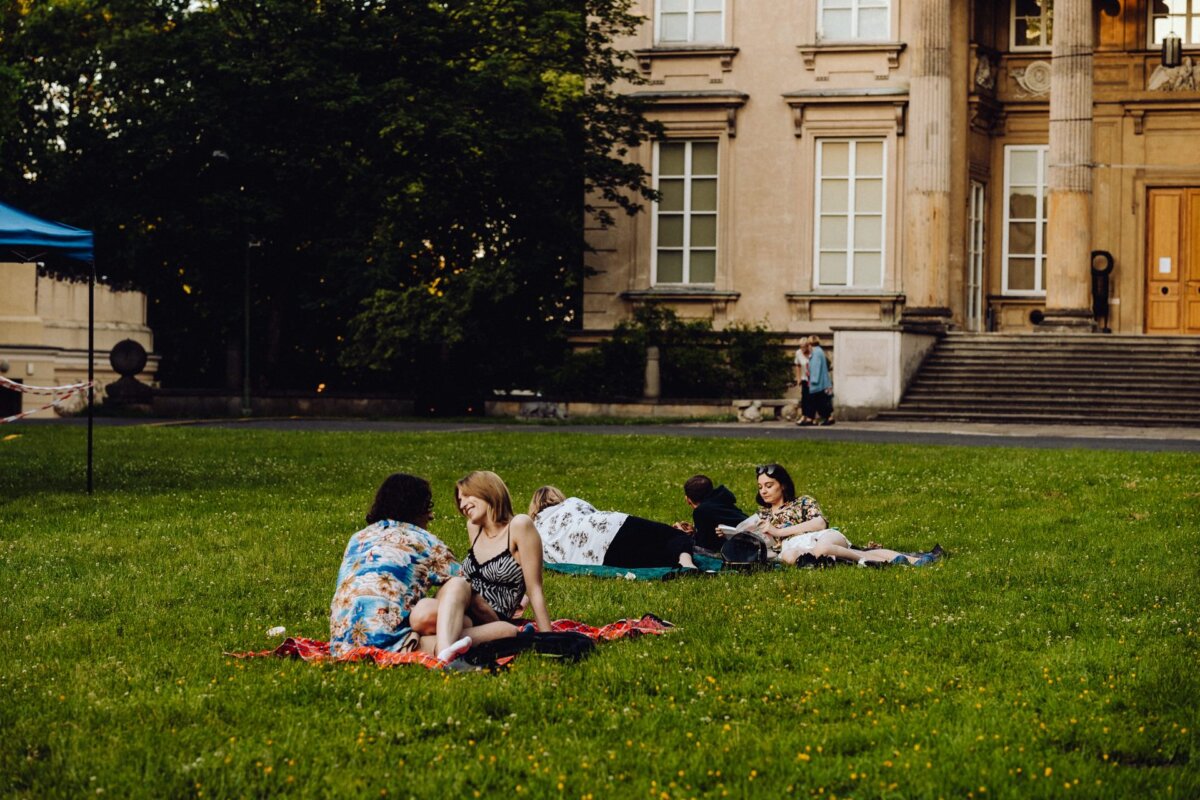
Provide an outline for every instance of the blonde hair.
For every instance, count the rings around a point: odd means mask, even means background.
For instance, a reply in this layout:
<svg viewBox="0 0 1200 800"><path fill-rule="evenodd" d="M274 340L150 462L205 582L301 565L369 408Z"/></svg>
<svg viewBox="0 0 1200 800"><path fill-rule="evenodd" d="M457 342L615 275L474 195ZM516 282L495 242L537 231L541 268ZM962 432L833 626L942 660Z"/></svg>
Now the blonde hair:
<svg viewBox="0 0 1200 800"><path fill-rule="evenodd" d="M489 505L488 516L493 523L508 523L514 516L510 493L504 481L494 472L482 470L470 473L455 483L455 499L459 509L459 513L465 515L461 508L461 498L463 494L479 498Z"/></svg>
<svg viewBox="0 0 1200 800"><path fill-rule="evenodd" d="M539 488L533 493L528 512L530 517L535 517L543 510L549 507L563 502L566 498L563 492L556 487L551 485L547 485Z"/></svg>

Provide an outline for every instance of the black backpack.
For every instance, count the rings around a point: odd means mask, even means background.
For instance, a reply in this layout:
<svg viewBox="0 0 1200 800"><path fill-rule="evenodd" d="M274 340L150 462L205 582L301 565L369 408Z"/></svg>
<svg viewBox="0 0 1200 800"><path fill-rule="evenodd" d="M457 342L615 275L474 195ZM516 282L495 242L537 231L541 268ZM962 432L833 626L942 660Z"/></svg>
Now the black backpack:
<svg viewBox="0 0 1200 800"><path fill-rule="evenodd" d="M743 531L732 535L725 540L720 553L728 566L737 569L752 569L766 567L769 563L769 553L767 545L763 538L751 532Z"/></svg>
<svg viewBox="0 0 1200 800"><path fill-rule="evenodd" d="M584 634L573 632L533 632L519 634L514 637L495 640L474 646L463 655L462 659L470 665L488 668L495 668L497 660L525 652L532 652L542 656L556 658L570 662L578 661L590 654L595 649L595 642Z"/></svg>

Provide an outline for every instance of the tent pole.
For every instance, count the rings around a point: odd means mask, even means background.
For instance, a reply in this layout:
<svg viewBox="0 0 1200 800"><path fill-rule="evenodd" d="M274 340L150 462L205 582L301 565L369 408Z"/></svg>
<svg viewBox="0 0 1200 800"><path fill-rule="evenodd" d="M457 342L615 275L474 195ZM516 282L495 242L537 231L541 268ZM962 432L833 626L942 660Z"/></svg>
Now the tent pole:
<svg viewBox="0 0 1200 800"><path fill-rule="evenodd" d="M94 331L96 270L94 257L90 263L88 306L88 315L89 319L88 334L88 415L87 438L87 491L90 496L93 492L93 437L94 415L94 385L90 382L94 381Z"/></svg>

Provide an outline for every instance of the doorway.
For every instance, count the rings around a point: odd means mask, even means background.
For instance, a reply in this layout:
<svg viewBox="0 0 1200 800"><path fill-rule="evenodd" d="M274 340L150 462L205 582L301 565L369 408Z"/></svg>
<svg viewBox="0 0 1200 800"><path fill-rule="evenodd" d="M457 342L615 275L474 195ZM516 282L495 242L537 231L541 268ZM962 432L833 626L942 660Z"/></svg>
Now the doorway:
<svg viewBox="0 0 1200 800"><path fill-rule="evenodd" d="M1148 208L1148 238L1145 323L1145 332L1149 334L1200 334L1200 188L1149 189Z"/></svg>

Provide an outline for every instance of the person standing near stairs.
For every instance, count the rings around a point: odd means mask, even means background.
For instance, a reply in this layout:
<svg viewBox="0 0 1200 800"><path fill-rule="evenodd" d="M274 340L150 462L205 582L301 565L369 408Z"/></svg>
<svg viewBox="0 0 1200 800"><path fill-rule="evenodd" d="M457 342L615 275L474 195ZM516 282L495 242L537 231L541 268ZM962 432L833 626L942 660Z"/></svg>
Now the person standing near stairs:
<svg viewBox="0 0 1200 800"><path fill-rule="evenodd" d="M813 420L816 424L833 425L833 391L828 359L822 347L818 336L814 335L808 339L812 349L808 364L809 382L809 394Z"/></svg>

